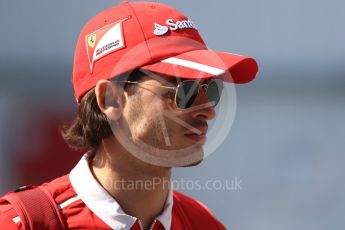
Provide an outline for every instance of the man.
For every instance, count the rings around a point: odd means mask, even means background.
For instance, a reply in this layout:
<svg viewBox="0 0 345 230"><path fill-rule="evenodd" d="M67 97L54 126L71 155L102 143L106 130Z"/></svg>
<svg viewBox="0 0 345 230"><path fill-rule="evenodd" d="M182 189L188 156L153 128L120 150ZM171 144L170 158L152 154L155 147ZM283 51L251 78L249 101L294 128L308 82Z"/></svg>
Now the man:
<svg viewBox="0 0 345 230"><path fill-rule="evenodd" d="M203 147L208 127L207 122L215 118L215 106L219 103L223 88L223 82L244 83L251 81L257 73L257 65L254 59L238 55L208 50L198 32L196 25L192 21L175 9L163 4L150 2L123 2L118 6L105 10L90 20L83 29L77 43L74 60L73 83L76 99L79 105L78 116L72 124L63 128L62 133L65 140L73 148L89 150L69 174L41 186L59 207L58 212L59 220L65 228L72 229L226 229L203 204L171 189L171 168L175 166L191 166L200 163L203 158ZM5 197L0 203L0 229L22 229L28 218L18 214L18 208ZM21 189L20 193L30 192L30 188Z"/></svg>

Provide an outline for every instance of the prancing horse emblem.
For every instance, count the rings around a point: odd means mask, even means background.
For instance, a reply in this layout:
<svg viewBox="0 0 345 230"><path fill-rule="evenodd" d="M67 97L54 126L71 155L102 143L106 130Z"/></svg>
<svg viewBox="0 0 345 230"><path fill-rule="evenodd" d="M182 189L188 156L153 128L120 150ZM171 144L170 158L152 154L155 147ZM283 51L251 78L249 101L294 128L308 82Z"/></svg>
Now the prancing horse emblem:
<svg viewBox="0 0 345 230"><path fill-rule="evenodd" d="M92 48L94 48L94 47L96 43L96 36L97 35L93 34L89 36L87 40L88 41L88 45Z"/></svg>

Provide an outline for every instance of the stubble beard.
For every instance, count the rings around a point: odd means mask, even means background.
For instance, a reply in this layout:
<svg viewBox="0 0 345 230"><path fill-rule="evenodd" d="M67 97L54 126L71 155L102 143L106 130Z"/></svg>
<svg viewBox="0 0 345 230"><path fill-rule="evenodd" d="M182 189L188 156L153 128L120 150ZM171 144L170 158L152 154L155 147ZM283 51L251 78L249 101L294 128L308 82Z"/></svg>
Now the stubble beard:
<svg viewBox="0 0 345 230"><path fill-rule="evenodd" d="M156 116L151 119L147 118L143 107L140 98L133 98L134 100L129 113L127 121L131 134L133 144L137 146L141 150L153 156L164 158L168 163L169 159L176 164L171 166L181 166L183 167L194 166L198 164L202 161L204 153L201 145L183 145L175 138L177 133L182 131L176 130L176 123L163 118L163 120L156 117ZM168 133L163 133L162 120ZM146 159L140 159L144 161ZM162 111L157 111L158 113Z"/></svg>

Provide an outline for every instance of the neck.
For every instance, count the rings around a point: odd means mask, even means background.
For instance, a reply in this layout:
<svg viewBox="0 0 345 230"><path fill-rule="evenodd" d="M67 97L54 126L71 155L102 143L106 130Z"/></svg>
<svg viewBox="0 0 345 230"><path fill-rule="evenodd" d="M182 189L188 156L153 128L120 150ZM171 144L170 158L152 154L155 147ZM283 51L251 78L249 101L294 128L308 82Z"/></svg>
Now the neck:
<svg viewBox="0 0 345 230"><path fill-rule="evenodd" d="M171 176L171 168L162 167L150 165L136 158L119 144L114 137L102 141L102 145L97 151L92 161L92 170L95 177L99 182L116 200L120 205L124 212L139 219L144 229L148 229L157 216L159 216L164 209L164 205L168 195Z"/></svg>

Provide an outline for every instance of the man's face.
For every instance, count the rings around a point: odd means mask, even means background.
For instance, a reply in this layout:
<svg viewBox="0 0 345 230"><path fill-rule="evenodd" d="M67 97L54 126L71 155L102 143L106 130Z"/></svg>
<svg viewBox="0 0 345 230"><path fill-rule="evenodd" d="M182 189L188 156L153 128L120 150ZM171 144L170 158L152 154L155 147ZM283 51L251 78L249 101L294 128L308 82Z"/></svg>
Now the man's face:
<svg viewBox="0 0 345 230"><path fill-rule="evenodd" d="M176 86L179 81L174 78L160 76L159 80L145 76L140 80L140 84L136 84L137 89L134 95L129 96L123 112L123 119L127 124L132 141L136 144L144 151L148 151L157 156L167 159L175 157L174 161L176 164L177 157L181 158L180 166L195 164L201 161L203 156L203 146L206 140L206 135L208 127L207 121L215 118L215 111L201 87L199 93L191 108L182 110L176 107L174 98L175 91L160 86ZM209 80L200 80L200 84L205 83ZM188 158L180 156L189 155L194 157Z"/></svg>

